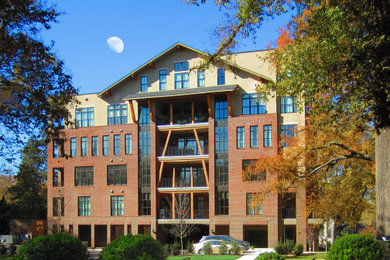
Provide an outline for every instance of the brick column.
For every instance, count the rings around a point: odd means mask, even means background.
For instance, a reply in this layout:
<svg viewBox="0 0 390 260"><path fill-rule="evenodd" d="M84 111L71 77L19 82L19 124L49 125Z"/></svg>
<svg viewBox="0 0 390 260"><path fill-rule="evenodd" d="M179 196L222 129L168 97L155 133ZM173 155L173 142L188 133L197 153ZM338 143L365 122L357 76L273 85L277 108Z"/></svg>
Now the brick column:
<svg viewBox="0 0 390 260"><path fill-rule="evenodd" d="M278 218L272 218L272 219L268 221L268 248L272 248L278 243L279 239L279 231L280 227Z"/></svg>
<svg viewBox="0 0 390 260"><path fill-rule="evenodd" d="M91 223L91 247L94 248L95 248L95 224Z"/></svg>
<svg viewBox="0 0 390 260"><path fill-rule="evenodd" d="M111 225L109 222L107 225L107 244L111 243Z"/></svg>
<svg viewBox="0 0 390 260"><path fill-rule="evenodd" d="M229 230L231 236L239 240L243 240L243 224L240 220L240 222L230 222L230 225Z"/></svg>

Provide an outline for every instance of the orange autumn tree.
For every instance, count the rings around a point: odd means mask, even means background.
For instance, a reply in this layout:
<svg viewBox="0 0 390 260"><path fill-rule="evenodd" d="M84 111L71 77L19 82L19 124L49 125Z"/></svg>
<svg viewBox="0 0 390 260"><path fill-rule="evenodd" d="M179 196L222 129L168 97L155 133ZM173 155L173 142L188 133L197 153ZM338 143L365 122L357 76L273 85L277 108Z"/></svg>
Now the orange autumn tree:
<svg viewBox="0 0 390 260"><path fill-rule="evenodd" d="M375 195L375 176L374 153L375 145L373 136L374 129L357 118L351 117L340 118L337 122L327 121L328 115L318 114L314 119L307 118L307 125L298 131L294 137L280 141L288 143L288 147L280 148L279 153L273 156L259 158L255 163L248 167L242 173L243 179L253 179L252 175L265 171L269 173L268 185L264 185L262 193L275 192L287 192L299 187L306 187L306 216L313 212L317 218L334 219L339 223L346 223L353 229L361 219L363 214L374 207ZM313 123L312 119L328 122L320 125ZM365 221L372 223L373 216Z"/></svg>

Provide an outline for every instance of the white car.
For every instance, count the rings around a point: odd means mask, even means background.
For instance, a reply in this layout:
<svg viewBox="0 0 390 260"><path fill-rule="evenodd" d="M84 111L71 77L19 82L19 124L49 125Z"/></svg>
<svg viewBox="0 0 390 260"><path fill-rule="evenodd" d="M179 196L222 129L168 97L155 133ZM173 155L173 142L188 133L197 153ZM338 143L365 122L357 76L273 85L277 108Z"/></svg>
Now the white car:
<svg viewBox="0 0 390 260"><path fill-rule="evenodd" d="M203 247L206 243L210 243L212 249L212 253L215 254L219 254L219 248L221 247L221 243L225 241L217 240L206 240L208 241L204 241L197 243L193 244L194 252L197 254L204 254ZM233 254L232 247L232 245L228 243L226 243L228 253L231 254ZM240 249L240 253L244 252L248 249L245 249L243 246L239 245L241 250Z"/></svg>

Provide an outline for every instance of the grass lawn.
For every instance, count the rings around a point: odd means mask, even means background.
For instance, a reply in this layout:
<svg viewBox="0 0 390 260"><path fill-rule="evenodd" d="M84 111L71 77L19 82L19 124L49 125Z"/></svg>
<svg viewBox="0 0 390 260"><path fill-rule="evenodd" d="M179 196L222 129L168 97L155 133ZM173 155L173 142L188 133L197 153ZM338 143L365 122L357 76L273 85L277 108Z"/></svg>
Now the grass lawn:
<svg viewBox="0 0 390 260"><path fill-rule="evenodd" d="M186 257L190 257L191 260L215 260L213 259L220 260L233 260L238 258L242 256L239 255L193 255L189 256L182 256L168 257L167 260L182 260L186 258Z"/></svg>
<svg viewBox="0 0 390 260"><path fill-rule="evenodd" d="M286 260L295 260L308 259L312 260L314 258L319 260L320 259L326 259L325 257L325 253L318 253L320 254L309 255L294 257L290 258L286 258Z"/></svg>

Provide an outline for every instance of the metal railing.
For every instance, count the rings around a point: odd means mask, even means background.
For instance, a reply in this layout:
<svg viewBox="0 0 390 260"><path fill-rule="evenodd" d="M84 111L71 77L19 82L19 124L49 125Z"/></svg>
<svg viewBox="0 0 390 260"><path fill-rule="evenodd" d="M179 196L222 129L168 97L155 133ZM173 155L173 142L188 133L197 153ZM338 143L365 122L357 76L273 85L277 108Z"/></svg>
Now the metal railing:
<svg viewBox="0 0 390 260"><path fill-rule="evenodd" d="M208 219L209 217L209 209L194 209L194 219ZM172 219L172 212L170 208L162 208L164 209L160 209L159 212L158 218L161 219ZM191 219L190 210L184 217L184 219ZM178 212L176 212L176 214L175 218L178 219L180 218L180 213Z"/></svg>
<svg viewBox="0 0 390 260"><path fill-rule="evenodd" d="M189 179L186 180L181 178L177 178L179 179L175 179L175 187L191 187L191 183ZM172 188L172 178L162 178L160 182L160 187L165 188ZM203 178L194 178L193 183L193 187L205 187L206 185L205 179Z"/></svg>
<svg viewBox="0 0 390 260"><path fill-rule="evenodd" d="M197 155L202 155L197 147L192 148L192 147L187 148L171 147L167 147L167 149L165 155L166 156L178 156ZM207 145L203 145L202 148L203 154L208 154L208 147ZM160 156L162 155L164 148L165 147L160 147Z"/></svg>

